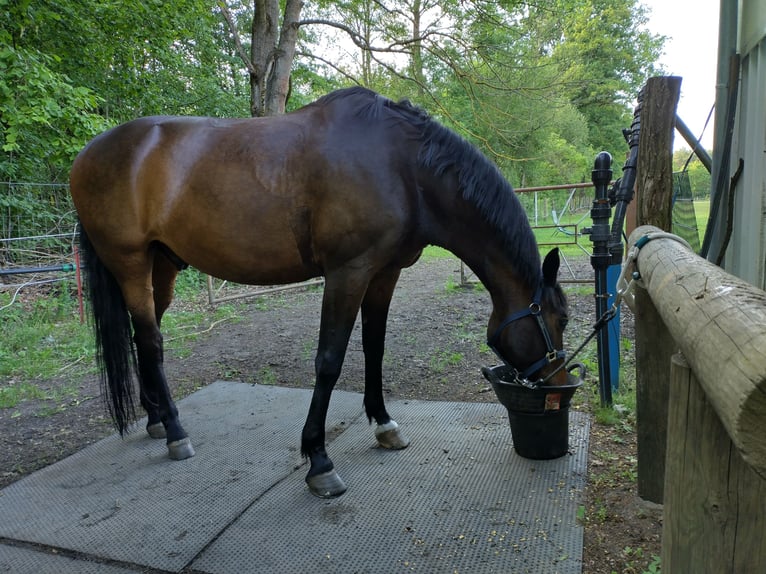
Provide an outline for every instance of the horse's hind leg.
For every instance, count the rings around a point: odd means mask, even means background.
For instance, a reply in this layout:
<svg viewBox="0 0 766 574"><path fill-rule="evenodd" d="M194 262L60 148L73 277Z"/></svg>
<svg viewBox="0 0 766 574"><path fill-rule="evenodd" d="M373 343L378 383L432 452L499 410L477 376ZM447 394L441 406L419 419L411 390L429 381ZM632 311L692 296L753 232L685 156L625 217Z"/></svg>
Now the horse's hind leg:
<svg viewBox="0 0 766 574"><path fill-rule="evenodd" d="M178 418L178 411L172 399L164 371L163 362L164 358L163 341L159 326L160 319L172 296L172 284L175 277L175 271L169 276L171 280L162 281L163 272L167 273L162 256L158 254L155 259L154 271L158 273L149 285L149 273L144 280L138 279L130 280L123 283L123 291L132 320L141 388L141 403L146 408L152 425L158 420L164 428L170 458L180 460L194 456L194 450Z"/></svg>
<svg viewBox="0 0 766 574"><path fill-rule="evenodd" d="M362 336L365 361L365 385L364 404L369 420L375 419L377 424L375 435L381 447L392 449L403 449L409 445L409 439L402 434L398 424L390 417L385 408L382 389L382 365L388 313L391 299L400 273L399 269L377 275L370 284L362 303Z"/></svg>
<svg viewBox="0 0 766 574"><path fill-rule="evenodd" d="M173 291L178 271L177 267L166 257L160 252L155 252L152 274L153 295L157 325L161 328L161 319L173 299ZM140 387L140 401L148 417L146 429L150 437L158 439L167 437L165 427L162 422L159 407L159 398L154 389L149 389L148 385L144 383L142 377Z"/></svg>

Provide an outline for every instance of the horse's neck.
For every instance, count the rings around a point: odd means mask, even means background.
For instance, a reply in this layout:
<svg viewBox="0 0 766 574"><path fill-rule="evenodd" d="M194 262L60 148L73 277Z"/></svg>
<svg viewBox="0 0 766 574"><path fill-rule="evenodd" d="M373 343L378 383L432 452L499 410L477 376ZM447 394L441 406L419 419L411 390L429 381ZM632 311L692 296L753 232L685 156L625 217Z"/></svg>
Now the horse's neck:
<svg viewBox="0 0 766 574"><path fill-rule="evenodd" d="M439 222L431 227L432 233L427 242L447 249L463 261L487 289L495 306L506 307L511 300L526 296L526 292L532 290L517 273L516 267L506 254L496 237L483 221L464 221L469 215L464 213L453 220Z"/></svg>
<svg viewBox="0 0 766 574"><path fill-rule="evenodd" d="M463 199L455 177L449 173L436 177L431 173L421 173L420 187L422 211L420 221L425 241L447 249L467 264L490 293L494 304L502 307L513 306L517 298L527 299L536 286L520 275L518 262L513 261L499 236L474 205Z"/></svg>

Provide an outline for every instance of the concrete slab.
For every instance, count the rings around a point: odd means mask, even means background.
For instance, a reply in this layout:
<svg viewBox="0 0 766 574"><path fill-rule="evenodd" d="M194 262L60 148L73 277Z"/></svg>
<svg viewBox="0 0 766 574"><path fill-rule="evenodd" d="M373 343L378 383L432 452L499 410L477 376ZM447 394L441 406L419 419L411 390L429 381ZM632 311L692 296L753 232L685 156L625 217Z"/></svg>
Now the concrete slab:
<svg viewBox="0 0 766 574"><path fill-rule="evenodd" d="M114 436L0 490L0 559L15 565L10 572L37 572L51 565L51 555L16 546L30 543L124 571L149 567L171 572L365 572L387 574L397 571L448 572L580 573L583 533L575 518L585 480L588 433L588 417L574 411L570 417L570 454L554 461L530 461L514 454L505 410L498 404L391 401L389 410L413 441L407 450L392 452L378 449L362 409L362 396L352 393L334 392L330 416L329 452L350 490L342 497L327 502L309 495L303 479L306 469L298 451L299 435L311 397L307 390L217 382L179 402L198 456L181 463L167 460L163 441L152 441L139 431L122 440ZM64 565L55 572L69 572Z"/></svg>

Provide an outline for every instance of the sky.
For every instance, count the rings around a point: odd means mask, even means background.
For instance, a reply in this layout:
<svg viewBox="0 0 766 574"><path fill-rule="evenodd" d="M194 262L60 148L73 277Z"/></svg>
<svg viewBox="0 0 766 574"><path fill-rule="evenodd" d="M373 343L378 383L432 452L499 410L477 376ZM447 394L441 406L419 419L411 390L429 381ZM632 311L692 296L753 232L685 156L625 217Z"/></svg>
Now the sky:
<svg viewBox="0 0 766 574"><path fill-rule="evenodd" d="M698 138L702 132L708 115L715 99L715 91L718 37L719 0L641 0L650 10L648 28L652 33L667 36L664 53L660 59L667 75L682 76L681 93L677 114ZM711 149L713 140L713 119L712 117L701 140L706 149ZM676 131L674 141L674 148L689 147Z"/></svg>

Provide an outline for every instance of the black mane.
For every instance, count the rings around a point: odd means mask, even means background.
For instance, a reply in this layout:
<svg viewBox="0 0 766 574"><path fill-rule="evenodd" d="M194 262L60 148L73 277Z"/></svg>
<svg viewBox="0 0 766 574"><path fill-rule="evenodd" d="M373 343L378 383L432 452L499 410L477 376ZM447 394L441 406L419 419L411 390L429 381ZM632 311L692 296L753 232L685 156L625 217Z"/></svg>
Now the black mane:
<svg viewBox="0 0 766 574"><path fill-rule="evenodd" d="M509 256L521 276L533 286L541 280L541 265L537 243L524 210L512 187L499 170L478 148L453 131L437 122L424 110L404 100L397 103L366 88L358 86L333 92L316 101L317 105L326 104L342 98L347 112L362 118L374 120L390 119L410 123L422 134L418 161L421 166L433 170L437 176L454 169L464 199L474 204L487 223L498 233Z"/></svg>

